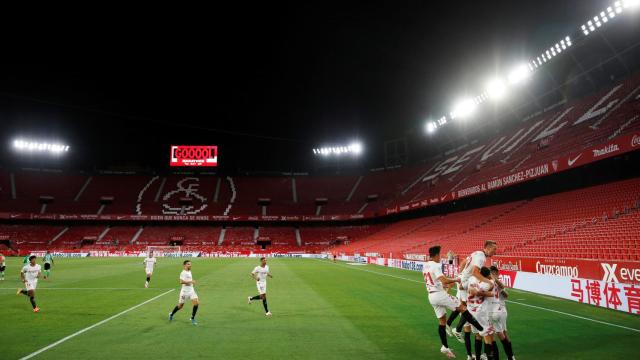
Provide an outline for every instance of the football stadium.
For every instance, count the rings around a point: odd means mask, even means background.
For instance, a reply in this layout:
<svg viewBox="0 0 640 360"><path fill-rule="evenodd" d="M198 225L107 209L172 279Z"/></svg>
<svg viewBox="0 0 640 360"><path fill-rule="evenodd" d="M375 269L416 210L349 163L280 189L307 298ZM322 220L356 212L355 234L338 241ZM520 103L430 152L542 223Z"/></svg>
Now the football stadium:
<svg viewBox="0 0 640 360"><path fill-rule="evenodd" d="M54 26L24 36L23 45L46 55L4 65L0 73L0 246L0 359L214 359L610 359L635 357L640 321L640 0L568 1L524 1L441 3L410 1L376 3L227 5L214 9L172 9L161 16L116 15L103 25L100 20L78 27L91 40L71 39Z"/></svg>

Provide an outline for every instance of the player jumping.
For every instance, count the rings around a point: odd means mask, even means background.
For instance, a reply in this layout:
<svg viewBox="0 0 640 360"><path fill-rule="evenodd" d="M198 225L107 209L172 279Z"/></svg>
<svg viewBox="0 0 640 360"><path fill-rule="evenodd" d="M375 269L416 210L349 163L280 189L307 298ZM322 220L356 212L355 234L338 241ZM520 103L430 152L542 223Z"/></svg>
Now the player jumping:
<svg viewBox="0 0 640 360"><path fill-rule="evenodd" d="M464 304L457 298L447 293L444 287L449 284L458 283L462 280L458 279L447 278L443 273L440 261L440 246L434 246L429 249L430 260L423 270L423 275L429 295L428 296L430 302L434 309L439 322L438 331L442 344L440 351L446 356L450 358L455 358L455 355L448 346L446 330L446 310L449 309L453 311L451 317L455 318L460 313L468 322L481 329L483 328L469 312Z"/></svg>
<svg viewBox="0 0 640 360"><path fill-rule="evenodd" d="M40 275L41 269L40 265L36 264L36 255L29 256L29 264L23 267L21 273L21 280L25 285L25 289L18 289L17 295L24 295L29 297L33 308L33 312L35 313L40 311L40 308L36 306L35 297L35 292L37 285L38 280Z"/></svg>
<svg viewBox="0 0 640 360"><path fill-rule="evenodd" d="M260 257L261 264L255 267L251 273L251 277L255 280L259 294L252 297L248 297L248 302L250 305L252 301L262 299L263 306L265 310L265 315L269 317L272 316L271 312L268 310L266 288L267 288L267 277L273 278L269 271L269 267L265 257Z"/></svg>
<svg viewBox="0 0 640 360"><path fill-rule="evenodd" d="M512 347L511 341L507 333L507 316L506 299L508 298L508 294L505 290L505 286L499 279L499 270L495 265L490 267L491 276L496 284L494 291L494 296L491 300L493 304L493 308L490 314L491 320L496 334L502 343L506 354L507 354L508 360L515 360ZM493 346L496 354L498 351L497 346Z"/></svg>
<svg viewBox="0 0 640 360"><path fill-rule="evenodd" d="M180 282L182 285L181 291L179 295L179 303L175 306L173 310L169 315L169 321L172 321L174 316L176 312L183 308L185 301L189 299L192 301L193 306L191 318L190 318L193 325L197 325L198 324L195 318L198 309L199 303L199 299L197 294L195 291L194 286L196 282L192 277L191 270L192 262L186 259L183 263L183 270L180 275Z"/></svg>
<svg viewBox="0 0 640 360"><path fill-rule="evenodd" d="M457 295L463 304L467 305L466 301L468 296L467 291L469 279L473 276L488 284L492 283L491 279L486 278L480 273L480 269L485 265L486 258L494 255L498 245L493 241L486 241L483 250L474 252L465 259L459 266L462 270L460 274L461 281L458 285L458 290ZM468 325L465 328L466 318L461 318L456 328L450 331L450 335L455 336L459 341L464 343L467 353L467 359L471 359L471 329ZM448 330L456 316L451 316L447 322ZM461 334L464 327L464 340Z"/></svg>
<svg viewBox="0 0 640 360"><path fill-rule="evenodd" d="M149 251L148 255L143 262L143 264L145 264L146 277L146 281L144 287L148 288L154 268L157 259L153 256L153 252Z"/></svg>
<svg viewBox="0 0 640 360"><path fill-rule="evenodd" d="M46 253L43 258L44 266L44 277L45 281L50 275L50 271L52 266L54 262L53 257L47 249Z"/></svg>

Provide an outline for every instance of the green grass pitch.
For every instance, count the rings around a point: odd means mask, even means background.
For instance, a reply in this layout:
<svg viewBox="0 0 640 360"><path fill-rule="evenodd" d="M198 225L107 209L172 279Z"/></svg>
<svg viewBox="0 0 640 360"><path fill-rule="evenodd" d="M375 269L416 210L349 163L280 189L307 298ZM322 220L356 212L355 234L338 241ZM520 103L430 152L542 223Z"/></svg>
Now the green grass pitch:
<svg viewBox="0 0 640 360"><path fill-rule="evenodd" d="M42 311L34 315L27 297L15 295L22 259L10 258L7 264L7 279L0 284L0 359L19 359L90 326L162 294L158 298L69 339L37 355L34 359L205 359L441 359L437 325L420 273L374 266L357 266L310 259L268 259L274 278L269 280L268 299L273 318L265 318L260 301L247 305L246 297L258 292L249 274L258 259L194 259L192 271L201 303L197 318L200 324L193 327L189 321L192 306L188 303L171 324L166 317L176 303L179 291L178 278L181 268L181 259L160 258L149 289L143 289L145 275L141 258L123 258L56 259L51 280L40 280L36 299ZM606 359L634 357L640 332L512 303L508 306L509 328L517 359ZM524 292L511 291L511 300L640 330L640 317ZM449 337L450 346L459 358L465 358L463 345Z"/></svg>

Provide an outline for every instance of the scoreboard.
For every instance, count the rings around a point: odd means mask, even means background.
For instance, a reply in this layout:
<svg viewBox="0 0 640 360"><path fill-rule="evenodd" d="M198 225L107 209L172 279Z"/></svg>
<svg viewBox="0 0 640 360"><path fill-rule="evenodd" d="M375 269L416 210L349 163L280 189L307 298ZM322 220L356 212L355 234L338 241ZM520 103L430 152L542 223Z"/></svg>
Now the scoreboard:
<svg viewBox="0 0 640 360"><path fill-rule="evenodd" d="M204 146L182 145L171 145L170 164L171 167L216 167L218 160L218 146Z"/></svg>

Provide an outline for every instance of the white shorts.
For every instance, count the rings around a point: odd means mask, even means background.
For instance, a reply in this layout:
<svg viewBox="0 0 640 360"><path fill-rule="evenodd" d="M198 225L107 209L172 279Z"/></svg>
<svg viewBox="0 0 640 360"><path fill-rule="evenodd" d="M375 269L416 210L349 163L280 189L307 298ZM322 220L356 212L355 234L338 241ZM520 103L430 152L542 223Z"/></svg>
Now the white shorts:
<svg viewBox="0 0 640 360"><path fill-rule="evenodd" d="M193 287L183 287L180 292L179 297L179 304L183 304L188 300L197 300L198 296Z"/></svg>
<svg viewBox="0 0 640 360"><path fill-rule="evenodd" d="M25 284L27 291L32 290L36 290L38 280L34 280L32 281L27 281Z"/></svg>
<svg viewBox="0 0 640 360"><path fill-rule="evenodd" d="M257 288L258 290L260 295L266 294L267 285L266 281L258 281L256 282Z"/></svg>
<svg viewBox="0 0 640 360"><path fill-rule="evenodd" d="M446 310L448 309L453 311L461 305L460 300L453 296L443 291L431 293L429 295L429 300L435 311L437 318L441 318L442 316L446 315Z"/></svg>
<svg viewBox="0 0 640 360"><path fill-rule="evenodd" d="M146 270L146 274L151 275L152 275L153 271L153 268L147 268Z"/></svg>
<svg viewBox="0 0 640 360"><path fill-rule="evenodd" d="M462 289L462 284L458 284L457 297L460 301L462 301L466 302L468 298L468 294L467 290Z"/></svg>
<svg viewBox="0 0 640 360"><path fill-rule="evenodd" d="M485 336L491 336L494 332L491 326L489 315L486 311L475 311L477 312L469 311L483 328L483 331L480 331L471 324L471 329L474 334L479 334L484 337Z"/></svg>
<svg viewBox="0 0 640 360"><path fill-rule="evenodd" d="M503 310L502 311L498 311L492 312L491 317L491 322L496 332L499 333L503 332L507 330L507 312Z"/></svg>

